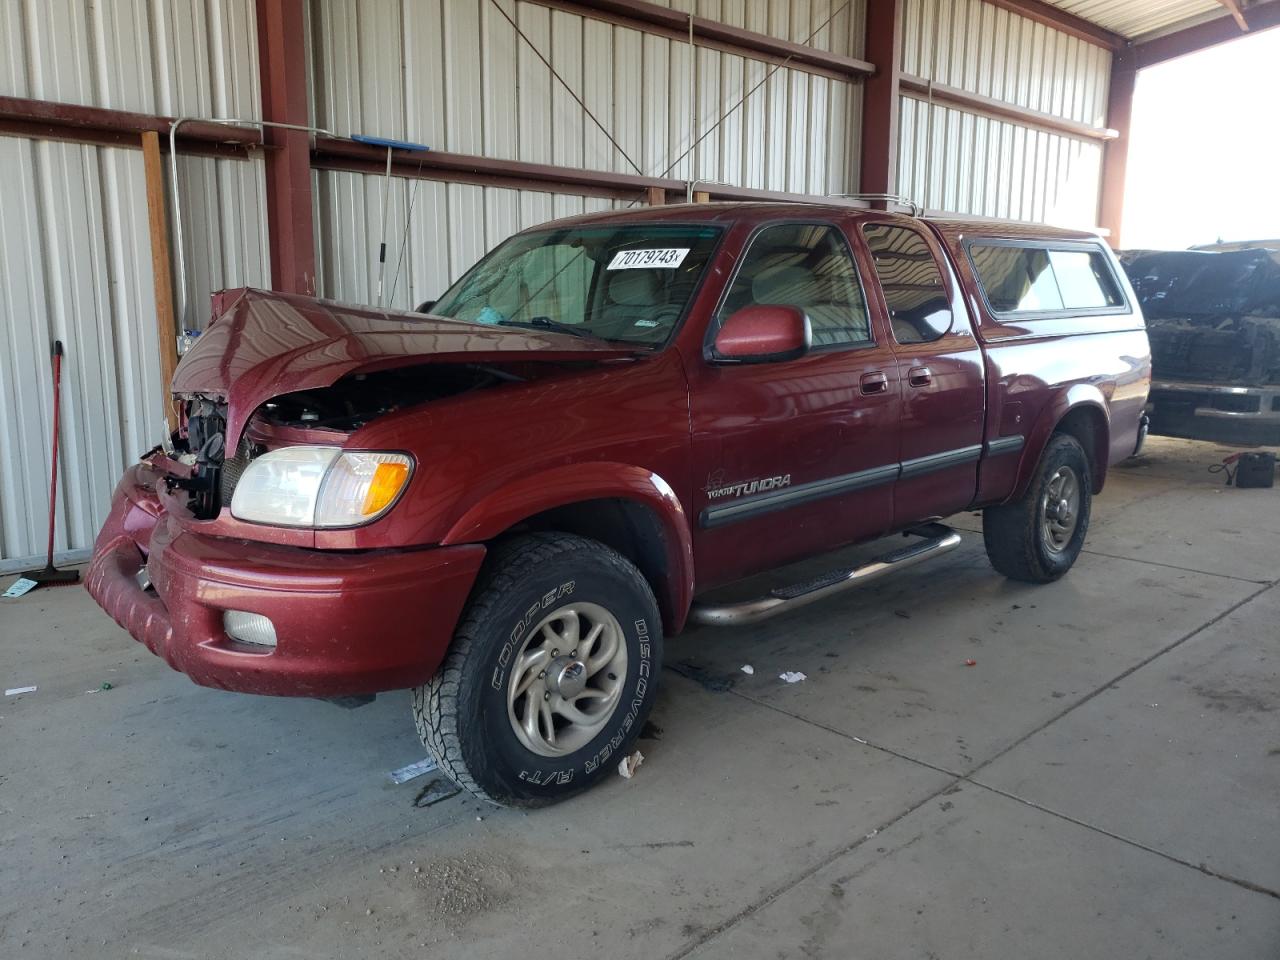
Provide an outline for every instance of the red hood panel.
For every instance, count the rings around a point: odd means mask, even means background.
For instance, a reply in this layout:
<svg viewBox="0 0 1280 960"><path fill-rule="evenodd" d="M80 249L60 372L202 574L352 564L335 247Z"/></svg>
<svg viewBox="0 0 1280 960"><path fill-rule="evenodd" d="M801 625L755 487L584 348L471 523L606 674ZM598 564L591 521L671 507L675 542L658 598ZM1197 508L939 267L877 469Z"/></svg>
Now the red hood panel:
<svg viewBox="0 0 1280 960"><path fill-rule="evenodd" d="M418 314L380 311L306 297L247 288L220 293L214 301L225 307L179 362L171 386L175 394L200 394L224 398L228 404L226 446L233 450L248 419L261 403L281 394L329 386L347 374L436 362L496 362L506 360L536 360L557 361L627 357L634 352L560 333L485 326Z"/></svg>

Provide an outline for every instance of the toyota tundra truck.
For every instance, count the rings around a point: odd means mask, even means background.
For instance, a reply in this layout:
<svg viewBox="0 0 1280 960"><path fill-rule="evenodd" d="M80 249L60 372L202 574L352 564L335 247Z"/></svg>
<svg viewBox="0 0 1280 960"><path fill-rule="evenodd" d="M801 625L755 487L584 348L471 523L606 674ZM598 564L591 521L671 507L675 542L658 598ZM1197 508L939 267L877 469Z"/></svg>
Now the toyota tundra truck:
<svg viewBox="0 0 1280 960"><path fill-rule="evenodd" d="M627 756L656 698L664 639L691 624L745 626L954 550L961 538L941 521L959 511L982 510L985 551L999 574L1040 584L1062 577L1077 560L1108 468L1141 446L1151 362L1142 314L1116 258L1095 235L993 221L928 219L849 204L691 204L573 217L513 235L419 312L392 312L246 288L218 294L209 326L183 358L171 383L180 426L121 478L85 579L95 600L134 637L198 684L245 693L350 699L409 687L417 731L445 774L480 797L502 805L551 803L599 781ZM730 604L705 599L715 587L849 545L902 534L878 560Z"/></svg>

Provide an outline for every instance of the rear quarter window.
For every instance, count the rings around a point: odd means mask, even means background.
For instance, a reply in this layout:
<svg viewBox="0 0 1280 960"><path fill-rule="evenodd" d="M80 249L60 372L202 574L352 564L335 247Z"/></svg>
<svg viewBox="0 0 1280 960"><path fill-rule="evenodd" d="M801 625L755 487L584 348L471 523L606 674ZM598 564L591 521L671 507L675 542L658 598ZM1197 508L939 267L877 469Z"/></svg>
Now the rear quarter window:
<svg viewBox="0 0 1280 960"><path fill-rule="evenodd" d="M998 318L1025 318L1038 316L1130 312L1107 255L1097 245L973 240L968 245L968 255L989 309Z"/></svg>

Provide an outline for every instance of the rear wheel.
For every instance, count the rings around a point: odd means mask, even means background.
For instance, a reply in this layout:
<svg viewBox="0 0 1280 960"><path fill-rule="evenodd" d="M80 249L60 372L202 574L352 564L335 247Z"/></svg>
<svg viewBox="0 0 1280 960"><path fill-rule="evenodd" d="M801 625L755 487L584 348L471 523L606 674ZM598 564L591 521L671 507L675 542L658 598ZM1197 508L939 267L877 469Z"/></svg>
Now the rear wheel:
<svg viewBox="0 0 1280 960"><path fill-rule="evenodd" d="M1078 441L1067 434L1055 434L1046 445L1035 476L1022 496L1009 503L984 510L984 542L989 559L995 569L1011 579L1037 583L1052 582L1071 569L1083 546L1091 514L1091 472L1088 458Z"/></svg>
<svg viewBox="0 0 1280 960"><path fill-rule="evenodd" d="M478 796L499 804L538 805L553 802L585 789L611 771L630 748L653 704L661 658L662 630L657 605L647 582L631 562L601 543L577 536L549 533L521 537L495 549L443 665L432 680L414 691L414 715L420 737L449 777Z"/></svg>

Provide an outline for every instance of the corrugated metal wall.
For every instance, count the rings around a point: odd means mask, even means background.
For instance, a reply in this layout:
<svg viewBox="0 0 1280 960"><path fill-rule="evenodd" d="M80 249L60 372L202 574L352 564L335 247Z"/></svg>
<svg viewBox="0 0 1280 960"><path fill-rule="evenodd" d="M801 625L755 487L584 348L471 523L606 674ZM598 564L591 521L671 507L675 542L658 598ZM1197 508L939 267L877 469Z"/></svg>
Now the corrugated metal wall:
<svg viewBox="0 0 1280 960"><path fill-rule="evenodd" d="M435 149L574 167L720 181L757 188L816 194L847 191L854 183L860 86L783 67L690 154L689 145L769 73L770 64L699 47L695 59L697 136L690 105L691 58L686 44L528 2L483 0L315 1L310 7L314 123L342 134L363 133L424 142ZM413 187L396 180L388 219L392 262L405 254L394 303L402 307L436 296L480 255L514 231L546 219L609 206L607 201L470 186L424 183L418 188L408 240L403 243L403 218ZM318 273L324 295L367 303L375 285L381 182L372 175L322 173L317 180ZM861 55L862 0L845 5L842 0L713 1L697 3L697 14L796 41L812 38L812 45L850 55ZM621 147L616 149L529 45L547 59ZM503 10L531 42L522 41Z"/></svg>
<svg viewBox="0 0 1280 960"><path fill-rule="evenodd" d="M160 392L144 179L140 151L0 137L0 367L0 570L44 550L51 419L49 349L55 337L66 343L58 550L89 548L121 471L161 435ZM97 3L86 0L8 0L0 6L0 94L154 113L257 116L259 105L254 0L143 0ZM189 271L188 296L197 320L207 312L208 293L224 286L268 280L261 165L241 160L180 159Z"/></svg>
<svg viewBox="0 0 1280 960"><path fill-rule="evenodd" d="M1097 141L1061 135L934 104L917 95L903 95L900 113L899 191L929 207L964 213L1091 227L1095 225L1103 147ZM1105 122L1111 55L1106 50L979 0L905 0L902 55L904 73L1079 122L1100 126Z"/></svg>

